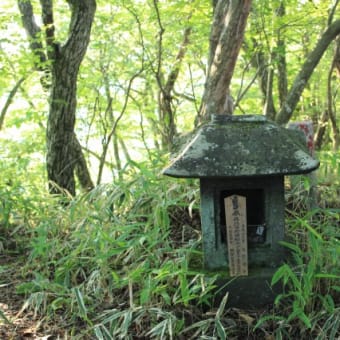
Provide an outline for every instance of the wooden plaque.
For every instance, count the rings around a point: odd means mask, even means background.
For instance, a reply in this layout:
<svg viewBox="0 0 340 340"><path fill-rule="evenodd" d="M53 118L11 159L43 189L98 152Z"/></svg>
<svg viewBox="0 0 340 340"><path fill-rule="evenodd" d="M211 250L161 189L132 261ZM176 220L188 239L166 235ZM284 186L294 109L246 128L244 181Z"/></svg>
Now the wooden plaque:
<svg viewBox="0 0 340 340"><path fill-rule="evenodd" d="M228 259L230 276L248 276L248 259L247 236L247 227L246 204L246 197L237 195L234 195L224 198L227 234L228 250Z"/></svg>

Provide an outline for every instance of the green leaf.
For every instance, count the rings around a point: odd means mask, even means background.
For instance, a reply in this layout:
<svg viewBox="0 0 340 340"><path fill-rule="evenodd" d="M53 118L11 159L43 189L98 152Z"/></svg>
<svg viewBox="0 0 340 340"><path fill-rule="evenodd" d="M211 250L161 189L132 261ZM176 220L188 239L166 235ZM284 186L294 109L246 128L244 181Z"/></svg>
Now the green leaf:
<svg viewBox="0 0 340 340"><path fill-rule="evenodd" d="M322 237L320 233L319 233L311 226L310 225L306 220L301 220L303 226L309 231L316 237L318 238L316 239L322 240Z"/></svg>
<svg viewBox="0 0 340 340"><path fill-rule="evenodd" d="M215 319L210 318L208 319L201 320L191 325L184 329L181 333L184 333L192 330L193 329L200 329L202 333L203 332L207 329L208 329L210 325L214 322L215 322Z"/></svg>
<svg viewBox="0 0 340 340"><path fill-rule="evenodd" d="M278 305L282 299L284 299L286 296L286 294L280 294L278 295L277 295L274 301L274 305Z"/></svg>
<svg viewBox="0 0 340 340"><path fill-rule="evenodd" d="M165 291L161 291L161 293L160 293L164 300L167 305L171 305L171 298L169 294Z"/></svg>
<svg viewBox="0 0 340 340"><path fill-rule="evenodd" d="M284 321L285 319L284 317L280 316L269 315L267 316L261 317L258 321L254 327L254 331L255 330L261 327L261 325L267 321Z"/></svg>
<svg viewBox="0 0 340 340"><path fill-rule="evenodd" d="M96 326L94 329L95 334L97 339L100 340L104 340L104 337L102 332L101 331L99 326Z"/></svg>
<svg viewBox="0 0 340 340"><path fill-rule="evenodd" d="M215 326L219 339L224 340L226 340L226 333L224 328L220 320L218 319L216 319L215 324Z"/></svg>
<svg viewBox="0 0 340 340"><path fill-rule="evenodd" d="M287 265L288 264L285 264L280 267L279 268L274 274L272 278L271 283L272 287L274 285L283 278L287 275L287 269L286 271Z"/></svg>
<svg viewBox="0 0 340 340"><path fill-rule="evenodd" d="M298 318L302 321L303 321L307 328L311 328L312 327L311 322L307 315L303 312L301 312L298 316Z"/></svg>
<svg viewBox="0 0 340 340"><path fill-rule="evenodd" d="M83 298L82 294L79 289L80 288L74 287L73 290L75 294L77 302L79 308L80 316L81 316L86 319L87 319L87 311Z"/></svg>
<svg viewBox="0 0 340 340"><path fill-rule="evenodd" d="M287 271L288 277L289 277L291 281L293 286L293 290L297 290L297 291L301 292L301 283L298 277L288 265L287 266Z"/></svg>
<svg viewBox="0 0 340 340"><path fill-rule="evenodd" d="M296 253L298 254L302 254L302 250L295 244L290 243L285 241L280 241L279 243L284 246L290 249Z"/></svg>
<svg viewBox="0 0 340 340"><path fill-rule="evenodd" d="M316 279L317 278L328 279L336 279L336 280L340 279L340 276L339 275L331 274L321 273L317 273L319 274L315 274Z"/></svg>
<svg viewBox="0 0 340 340"><path fill-rule="evenodd" d="M145 284L142 290L141 289L140 297L140 301L141 305L143 305L149 302L151 295L152 291L151 286L151 279L149 276L146 280Z"/></svg>
<svg viewBox="0 0 340 340"><path fill-rule="evenodd" d="M125 336L128 332L129 328L130 328L133 315L132 310L127 310L124 314L124 319L121 327L122 331L122 335L124 334Z"/></svg>
<svg viewBox="0 0 340 340"><path fill-rule="evenodd" d="M185 306L187 306L190 299L190 293L188 285L188 283L187 279L186 274L180 274L179 277L180 281L181 299L183 302Z"/></svg>
<svg viewBox="0 0 340 340"><path fill-rule="evenodd" d="M222 300L216 313L216 319L220 319L222 316L225 309L226 304L228 299L229 293L228 291L224 296Z"/></svg>

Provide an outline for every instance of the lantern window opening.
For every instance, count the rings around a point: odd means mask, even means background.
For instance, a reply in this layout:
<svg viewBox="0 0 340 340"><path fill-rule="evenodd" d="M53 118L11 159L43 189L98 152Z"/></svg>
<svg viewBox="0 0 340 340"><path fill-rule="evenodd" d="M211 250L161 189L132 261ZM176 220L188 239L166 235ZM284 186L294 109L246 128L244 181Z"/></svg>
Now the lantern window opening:
<svg viewBox="0 0 340 340"><path fill-rule="evenodd" d="M219 209L220 211L219 216L220 220L221 242L227 244L226 233L226 214L224 206L224 198L234 195L244 196L246 199L247 230L247 235L248 247L253 247L257 245L266 243L266 230L265 207L265 194L263 189L231 189L227 190L221 190L219 197Z"/></svg>

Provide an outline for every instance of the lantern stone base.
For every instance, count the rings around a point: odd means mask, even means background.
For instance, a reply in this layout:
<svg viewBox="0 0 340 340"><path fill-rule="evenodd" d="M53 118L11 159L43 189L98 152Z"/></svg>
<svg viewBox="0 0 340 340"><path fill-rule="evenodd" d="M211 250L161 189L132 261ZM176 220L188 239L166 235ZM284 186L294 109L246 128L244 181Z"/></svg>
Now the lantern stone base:
<svg viewBox="0 0 340 340"><path fill-rule="evenodd" d="M260 268L254 269L249 269L249 276L231 277L222 276L216 281L218 293L215 296L214 304L217 308L227 292L228 296L226 307L230 307L245 308L249 309L263 307L273 304L277 295L282 294L282 286L279 284L271 286L271 279L277 269Z"/></svg>

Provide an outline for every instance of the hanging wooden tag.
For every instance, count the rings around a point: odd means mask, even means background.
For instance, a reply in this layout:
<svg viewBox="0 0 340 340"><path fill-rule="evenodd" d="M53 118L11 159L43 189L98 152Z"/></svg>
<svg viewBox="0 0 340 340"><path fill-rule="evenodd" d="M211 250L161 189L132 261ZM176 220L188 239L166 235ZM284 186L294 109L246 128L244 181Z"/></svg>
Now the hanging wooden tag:
<svg viewBox="0 0 340 340"><path fill-rule="evenodd" d="M224 198L227 234L228 250L228 259L230 276L248 276L248 259L247 236L247 226L246 203L246 197L235 195Z"/></svg>

